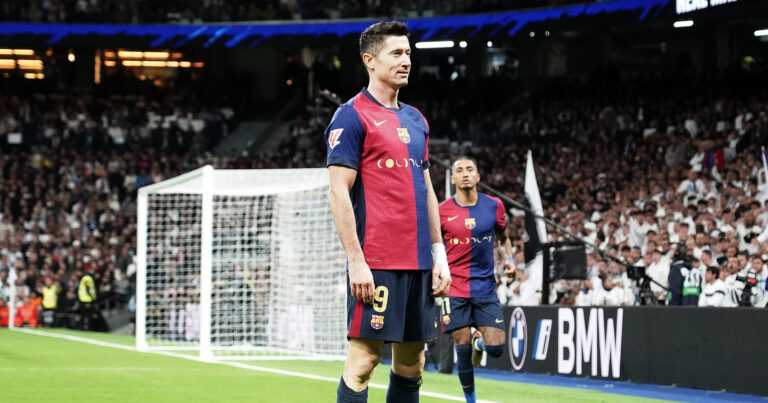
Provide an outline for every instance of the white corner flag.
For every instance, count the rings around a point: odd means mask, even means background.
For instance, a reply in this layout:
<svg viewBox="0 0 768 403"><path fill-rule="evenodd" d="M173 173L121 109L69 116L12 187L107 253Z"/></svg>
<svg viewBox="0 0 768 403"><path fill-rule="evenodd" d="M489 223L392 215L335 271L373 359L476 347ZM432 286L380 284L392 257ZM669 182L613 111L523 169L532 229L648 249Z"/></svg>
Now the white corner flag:
<svg viewBox="0 0 768 403"><path fill-rule="evenodd" d="M527 210L525 214L524 239L524 247L525 265L529 278L524 284L520 291L522 305L538 305L541 297L541 291L543 268L543 245L547 240L545 223L541 220L537 220L534 215ZM531 152L529 149L527 156L524 191L528 205L538 217L544 214L534 169Z"/></svg>

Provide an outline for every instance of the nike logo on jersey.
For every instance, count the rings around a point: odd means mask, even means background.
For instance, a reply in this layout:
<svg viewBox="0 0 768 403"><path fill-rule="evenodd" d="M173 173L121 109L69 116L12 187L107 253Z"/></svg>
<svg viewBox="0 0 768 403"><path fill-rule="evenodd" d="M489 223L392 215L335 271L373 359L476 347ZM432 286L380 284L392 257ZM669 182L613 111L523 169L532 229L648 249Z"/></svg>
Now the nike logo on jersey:
<svg viewBox="0 0 768 403"><path fill-rule="evenodd" d="M495 319L495 323L503 323L503 320L501 319Z"/></svg>
<svg viewBox="0 0 768 403"><path fill-rule="evenodd" d="M343 130L343 128L339 129L336 129L331 131L329 135L329 139L328 140L330 148L332 149L339 144L340 144L339 138Z"/></svg>
<svg viewBox="0 0 768 403"><path fill-rule="evenodd" d="M447 222L448 220L449 222L454 220L458 218L459 217L457 214L456 216L450 217L447 218Z"/></svg>
<svg viewBox="0 0 768 403"><path fill-rule="evenodd" d="M382 125L382 124L386 123L387 120L384 120L380 122L378 122L374 120L375 127L376 125L377 127Z"/></svg>

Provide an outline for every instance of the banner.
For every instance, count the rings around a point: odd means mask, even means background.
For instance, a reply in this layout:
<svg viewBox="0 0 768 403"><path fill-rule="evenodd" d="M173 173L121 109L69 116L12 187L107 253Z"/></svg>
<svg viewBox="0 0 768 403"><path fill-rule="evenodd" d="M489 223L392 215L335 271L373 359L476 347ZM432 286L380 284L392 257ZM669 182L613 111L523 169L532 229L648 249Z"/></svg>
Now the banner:
<svg viewBox="0 0 768 403"><path fill-rule="evenodd" d="M546 227L543 221L538 219L531 212L525 211L524 246L525 266L529 279L522 284L526 286L521 288L520 292L522 304L527 305L538 305L541 295L541 290L543 266L543 245L547 240ZM531 151L528 151L527 156L524 191L529 207L536 215L543 216L544 212L535 175Z"/></svg>
<svg viewBox="0 0 768 403"><path fill-rule="evenodd" d="M764 395L768 395L768 382L765 382L764 368L768 358L768 349L764 348L765 336L768 332L768 310L751 308L632 307L604 307L532 306L528 307L504 307L507 335L504 354L498 358L487 358L485 367L504 370L670 385Z"/></svg>

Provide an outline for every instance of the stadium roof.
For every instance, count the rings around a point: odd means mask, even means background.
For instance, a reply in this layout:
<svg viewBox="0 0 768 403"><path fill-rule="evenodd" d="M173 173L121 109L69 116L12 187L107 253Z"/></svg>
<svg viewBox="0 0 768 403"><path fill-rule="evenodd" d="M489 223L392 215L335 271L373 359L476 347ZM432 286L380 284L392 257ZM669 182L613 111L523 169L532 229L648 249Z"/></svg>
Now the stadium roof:
<svg viewBox="0 0 768 403"><path fill-rule="evenodd" d="M135 25L99 24L8 23L0 24L0 44L8 46L22 45L31 46L137 46L152 48L213 47L256 46L269 39L290 37L313 38L333 36L338 37L358 34L377 19L337 21L288 21L249 23L191 25ZM669 12L669 5L674 4L674 0L615 0L611 1L539 9L456 16L405 19L415 38L421 40L449 38L460 35L464 38L514 35L529 24L544 22L554 22L594 16L631 15L639 21L658 17L664 12Z"/></svg>

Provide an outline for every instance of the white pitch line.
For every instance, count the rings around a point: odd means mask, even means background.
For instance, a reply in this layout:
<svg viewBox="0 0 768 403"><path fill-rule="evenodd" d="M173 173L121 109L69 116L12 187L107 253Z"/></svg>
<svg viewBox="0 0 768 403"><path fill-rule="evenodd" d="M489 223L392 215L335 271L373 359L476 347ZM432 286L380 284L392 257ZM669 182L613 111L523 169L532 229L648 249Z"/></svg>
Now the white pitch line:
<svg viewBox="0 0 768 403"><path fill-rule="evenodd" d="M4 367L0 368L0 372L33 371L90 371L106 372L113 371L159 371L159 368L124 367Z"/></svg>
<svg viewBox="0 0 768 403"><path fill-rule="evenodd" d="M158 351L146 351L149 353L186 359L205 363L225 365L239 368L309 379L338 383L340 378L334 378L310 374L258 366L236 362L214 361L206 360L196 356L170 352ZM116 348L129 351L140 352L134 347L117 344L76 336L45 332L23 328L16 328L14 331L30 334L86 343L105 347ZM464 402L465 398L460 398L455 396L421 390L419 395L426 396L452 401L457 401ZM369 383L369 387L373 388L387 390L387 385ZM478 400L479 403L493 403L492 401Z"/></svg>

